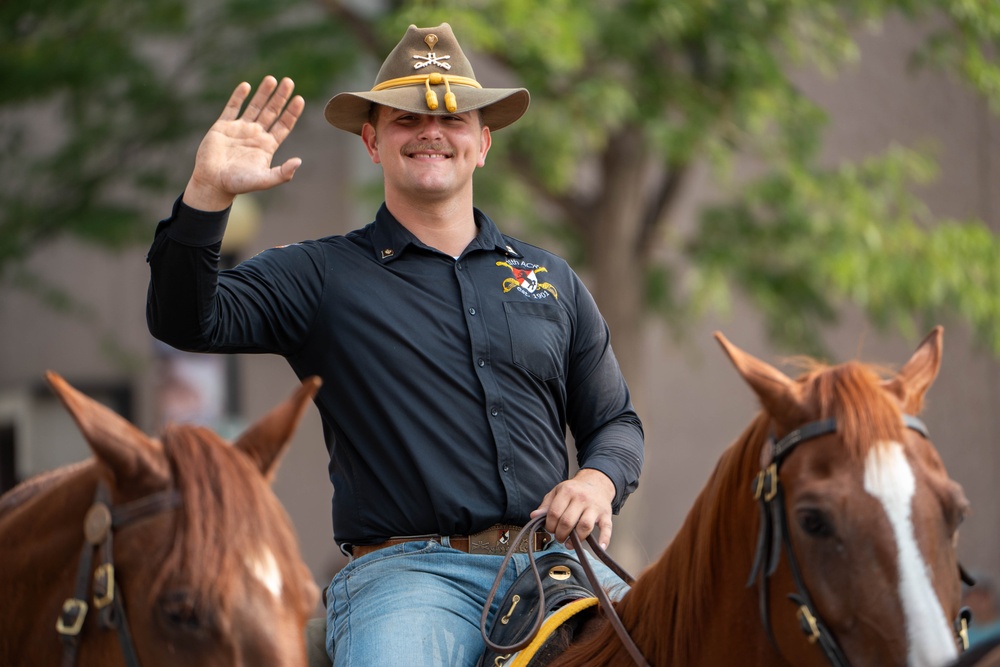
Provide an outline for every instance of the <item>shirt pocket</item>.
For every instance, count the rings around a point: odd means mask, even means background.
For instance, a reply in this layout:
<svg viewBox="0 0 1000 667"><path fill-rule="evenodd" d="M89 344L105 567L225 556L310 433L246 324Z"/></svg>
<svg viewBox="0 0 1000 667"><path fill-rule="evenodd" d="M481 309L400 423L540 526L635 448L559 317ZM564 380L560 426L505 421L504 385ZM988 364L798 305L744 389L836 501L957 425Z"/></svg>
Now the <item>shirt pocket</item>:
<svg viewBox="0 0 1000 667"><path fill-rule="evenodd" d="M568 319L562 308L554 304L542 304L530 302L505 302L504 307L510 334L512 357L514 364L528 372L540 380L545 381L561 377L564 373L564 361L569 339L569 326Z"/></svg>

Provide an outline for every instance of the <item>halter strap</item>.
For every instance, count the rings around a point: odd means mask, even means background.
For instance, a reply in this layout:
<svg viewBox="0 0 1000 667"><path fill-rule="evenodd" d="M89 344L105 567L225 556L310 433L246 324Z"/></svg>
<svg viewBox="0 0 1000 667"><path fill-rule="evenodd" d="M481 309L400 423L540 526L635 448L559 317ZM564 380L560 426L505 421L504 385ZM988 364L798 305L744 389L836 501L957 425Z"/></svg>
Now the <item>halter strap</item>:
<svg viewBox="0 0 1000 667"><path fill-rule="evenodd" d="M116 507L111 505L109 488L103 479L97 482L94 502L87 513L84 522L85 540L78 565L74 596L65 601L55 624L64 644L62 667L71 667L75 665L81 633L89 608L86 598L93 576L93 607L98 611L100 627L107 629L116 628L125 663L129 667L140 667L128 624L122 592L116 584L113 556L113 530L158 513L176 508L181 505L181 496L177 490L162 491ZM99 564L91 571L94 551L100 552Z"/></svg>

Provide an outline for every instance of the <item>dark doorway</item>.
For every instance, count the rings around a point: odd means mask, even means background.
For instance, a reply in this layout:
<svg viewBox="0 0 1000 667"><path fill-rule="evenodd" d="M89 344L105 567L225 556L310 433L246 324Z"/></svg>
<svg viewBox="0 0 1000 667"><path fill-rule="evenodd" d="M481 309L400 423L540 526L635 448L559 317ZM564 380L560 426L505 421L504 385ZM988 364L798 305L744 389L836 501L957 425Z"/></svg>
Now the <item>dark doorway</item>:
<svg viewBox="0 0 1000 667"><path fill-rule="evenodd" d="M18 483L16 453L16 430L13 423L0 423L0 493L7 491Z"/></svg>

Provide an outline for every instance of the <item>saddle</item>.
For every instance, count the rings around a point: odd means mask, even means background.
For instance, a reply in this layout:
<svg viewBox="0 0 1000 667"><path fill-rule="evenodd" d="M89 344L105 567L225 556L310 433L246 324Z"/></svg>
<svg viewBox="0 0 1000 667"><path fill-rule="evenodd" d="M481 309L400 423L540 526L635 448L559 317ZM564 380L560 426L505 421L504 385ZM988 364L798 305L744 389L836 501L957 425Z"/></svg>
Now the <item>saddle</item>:
<svg viewBox="0 0 1000 667"><path fill-rule="evenodd" d="M586 574L579 562L563 551L543 555L536 560L541 587L541 593L533 570L528 569L517 578L504 597L487 635L489 642L476 667L540 667L547 664L569 646L577 629L597 607L598 599ZM537 633L531 636L540 614L545 620Z"/></svg>
<svg viewBox="0 0 1000 667"><path fill-rule="evenodd" d="M597 576L588 562L582 542L575 532L570 532L570 540L579 558L578 562L562 552L554 552L534 560L533 542L528 540L529 569L517 578L505 597L500 609L503 614L491 631L487 630L490 611L505 570L517 547L524 537L538 530L547 519L544 511L529 522L512 542L500 567L484 606L480 621L480 631L487 648L476 667L543 667L562 651L553 645L553 638L558 638L563 648L568 646L585 616L577 616L581 610L597 606L613 628L635 663L641 667L650 667L619 618L607 593L601 587ZM496 627L510 625L522 601L535 601L517 617L527 620L534 614L534 620L526 631L518 623L519 632L510 632L510 636L525 636L510 644L500 644L493 640L493 633L509 634ZM602 549L592 533L585 538L594 550L594 554L630 587L636 581ZM560 560L542 576L539 567L550 556ZM593 602L584 601L591 596L596 597ZM524 649L524 655L514 654ZM550 611L548 623L545 618Z"/></svg>

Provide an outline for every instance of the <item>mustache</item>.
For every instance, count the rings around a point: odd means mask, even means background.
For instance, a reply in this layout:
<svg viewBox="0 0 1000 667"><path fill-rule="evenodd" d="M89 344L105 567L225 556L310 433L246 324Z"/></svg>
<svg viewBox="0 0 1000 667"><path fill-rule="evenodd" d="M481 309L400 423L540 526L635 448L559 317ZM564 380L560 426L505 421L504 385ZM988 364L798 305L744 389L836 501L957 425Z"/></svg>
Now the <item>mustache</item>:
<svg viewBox="0 0 1000 667"><path fill-rule="evenodd" d="M421 142L404 145L401 152L408 155L420 152L440 153L452 157L454 154L454 150L443 143L437 142L426 143Z"/></svg>

